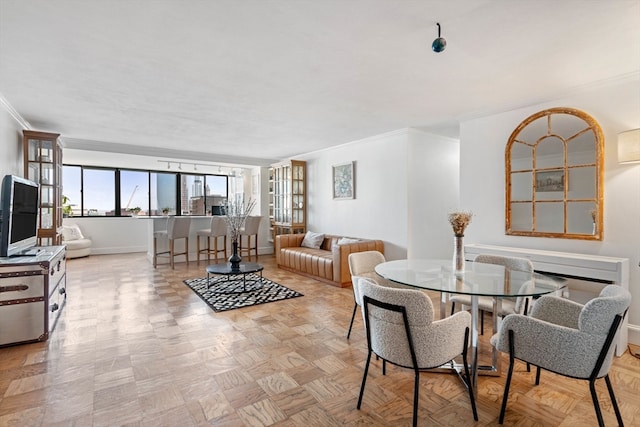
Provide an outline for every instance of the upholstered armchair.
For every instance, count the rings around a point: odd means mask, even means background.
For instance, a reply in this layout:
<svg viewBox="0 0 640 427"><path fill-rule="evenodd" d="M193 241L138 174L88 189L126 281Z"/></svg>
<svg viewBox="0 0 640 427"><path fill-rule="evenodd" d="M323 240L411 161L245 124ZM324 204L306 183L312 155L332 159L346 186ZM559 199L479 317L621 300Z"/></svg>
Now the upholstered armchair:
<svg viewBox="0 0 640 427"><path fill-rule="evenodd" d="M499 255L481 254L475 258L474 262L506 266L511 270L515 270L527 272L534 272L534 267L530 260L525 258L500 256ZM526 314L528 309L529 301L528 297L518 297L514 298L501 298L501 310L498 314L499 317L503 317L509 314L519 313L520 314ZM479 297L478 302L478 307L480 311L481 329L481 333L484 333L484 311L493 312L493 298L487 297ZM467 295L454 295L449 299L452 303L451 308L451 314L454 313L456 304L470 306L471 304L471 297ZM520 289L520 293L525 294L535 286L532 282L528 282Z"/></svg>
<svg viewBox="0 0 640 427"><path fill-rule="evenodd" d="M530 316L516 314L505 317L500 331L491 338L491 343L500 351L509 353L510 360L499 421L501 425L504 418L514 363L518 359L536 366L537 370L535 384L539 384L541 368L567 377L588 380L599 426L604 424L595 389L595 381L600 378L604 378L619 425L623 424L608 373L611 366L615 348L612 344L631 302L631 295L627 290L615 285L609 285L602 290L599 296L582 305L556 296L546 295L538 299L532 309Z"/></svg>
<svg viewBox="0 0 640 427"><path fill-rule="evenodd" d="M354 295L354 307L347 337L349 339L357 309L361 304L361 298L358 293L358 282L360 278L367 278L382 286L401 288L406 289L406 286L400 285L389 281L379 276L374 270L377 265L386 261L385 257L380 251L370 251L356 252L349 254L348 258L349 268L352 279L352 288Z"/></svg>
<svg viewBox="0 0 640 427"><path fill-rule="evenodd" d="M362 310L366 328L368 351L357 407L361 408L366 381L372 353L388 362L401 367L413 369L415 375L414 390L413 425L417 426L417 407L419 400L419 378L421 370L435 368L452 361L457 357L462 356L465 375L458 373L469 393L474 420L478 420L473 390L470 384L469 366L467 362L467 352L471 315L465 311L457 313L447 318L434 321L434 308L428 296L419 290L393 288L381 286L366 278L361 278L358 282L358 292L362 299Z"/></svg>

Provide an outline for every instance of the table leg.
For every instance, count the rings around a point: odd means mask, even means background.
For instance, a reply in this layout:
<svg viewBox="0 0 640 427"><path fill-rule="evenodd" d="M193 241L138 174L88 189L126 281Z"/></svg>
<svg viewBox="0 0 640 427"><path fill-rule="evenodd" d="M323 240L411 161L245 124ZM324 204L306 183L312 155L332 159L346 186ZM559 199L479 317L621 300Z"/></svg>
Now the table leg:
<svg viewBox="0 0 640 427"><path fill-rule="evenodd" d="M499 315L498 315L501 311L501 304L502 300L498 297L493 297L493 317L492 328L494 336L498 332L499 324ZM492 367L495 372L500 373L500 359L498 350L492 346Z"/></svg>
<svg viewBox="0 0 640 427"><path fill-rule="evenodd" d="M440 319L443 319L447 317L447 311L446 307L448 300L448 293L444 292L441 292L440 311Z"/></svg>
<svg viewBox="0 0 640 427"><path fill-rule="evenodd" d="M476 396L477 387L478 365L478 338L479 334L478 325L478 314L479 310L478 305L478 295L471 295L471 314L472 318L471 333L471 380L470 382Z"/></svg>

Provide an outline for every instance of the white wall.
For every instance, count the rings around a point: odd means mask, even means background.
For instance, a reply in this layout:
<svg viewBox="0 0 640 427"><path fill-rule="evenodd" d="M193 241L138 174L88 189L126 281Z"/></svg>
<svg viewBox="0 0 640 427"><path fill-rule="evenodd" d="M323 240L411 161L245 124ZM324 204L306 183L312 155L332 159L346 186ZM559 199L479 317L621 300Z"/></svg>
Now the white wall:
<svg viewBox="0 0 640 427"><path fill-rule="evenodd" d="M630 289L633 299L629 312L630 332L630 341L640 344L640 271L638 265L640 258L640 165L621 165L617 163L617 133L640 127L640 76L636 76L610 84L591 88L555 101L482 118L467 121L461 124L461 185L460 198L462 206L474 212L473 223L467 228L465 243L480 243L601 255L628 258L630 267ZM591 115L600 123L605 136L604 241L591 241L510 236L505 235L505 147L511 133L519 123L535 112L548 108L561 106L577 108Z"/></svg>
<svg viewBox="0 0 640 427"><path fill-rule="evenodd" d="M451 253L451 234L430 225L439 221L446 224L446 211L456 207L458 190L457 158L458 142L425 133L414 129L403 129L297 157L307 161L308 229L314 232L384 240L386 259L427 256L448 257ZM355 200L333 200L332 195L332 165L355 161Z"/></svg>
<svg viewBox="0 0 640 427"><path fill-rule="evenodd" d="M427 134L415 130L409 133L410 144L408 166L408 255L412 258L447 258L453 255L453 235L451 227L448 221L448 213L465 207L459 206L459 141Z"/></svg>
<svg viewBox="0 0 640 427"><path fill-rule="evenodd" d="M0 157L0 179L5 175L9 174L23 177L23 168L22 131L23 127L19 123L0 103L0 150L2 154Z"/></svg>
<svg viewBox="0 0 640 427"><path fill-rule="evenodd" d="M92 239L92 254L107 254L141 252L146 252L148 244L148 226L149 218L141 218L125 217L121 218L109 217L72 217L63 219L63 225L77 224L80 228L84 236Z"/></svg>

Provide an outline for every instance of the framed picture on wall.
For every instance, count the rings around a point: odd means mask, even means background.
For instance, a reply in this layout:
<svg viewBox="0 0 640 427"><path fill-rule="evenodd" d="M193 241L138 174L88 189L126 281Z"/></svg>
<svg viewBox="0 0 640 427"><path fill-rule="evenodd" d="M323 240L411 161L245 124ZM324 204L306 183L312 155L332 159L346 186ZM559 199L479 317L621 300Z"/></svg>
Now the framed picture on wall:
<svg viewBox="0 0 640 427"><path fill-rule="evenodd" d="M346 163L332 166L333 187L333 199L341 200L354 199L355 197L354 170L354 161Z"/></svg>
<svg viewBox="0 0 640 427"><path fill-rule="evenodd" d="M564 181L565 177L564 174L564 170L557 170L553 171L544 171L536 172L536 192L553 192L564 191Z"/></svg>

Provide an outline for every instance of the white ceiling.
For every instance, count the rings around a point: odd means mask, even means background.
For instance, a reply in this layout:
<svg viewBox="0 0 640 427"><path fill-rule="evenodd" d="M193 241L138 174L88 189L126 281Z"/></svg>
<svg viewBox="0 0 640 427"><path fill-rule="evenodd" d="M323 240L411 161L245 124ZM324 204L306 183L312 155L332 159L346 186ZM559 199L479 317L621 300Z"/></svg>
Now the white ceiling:
<svg viewBox="0 0 640 427"><path fill-rule="evenodd" d="M216 0L91 0L0 0L0 94L34 129L60 132L67 147L172 157L179 149L182 158L260 165L408 126L456 137L459 121L549 100L594 85L640 73L640 0ZM437 33L436 22L440 22L448 46L442 54L433 53L430 46Z"/></svg>

